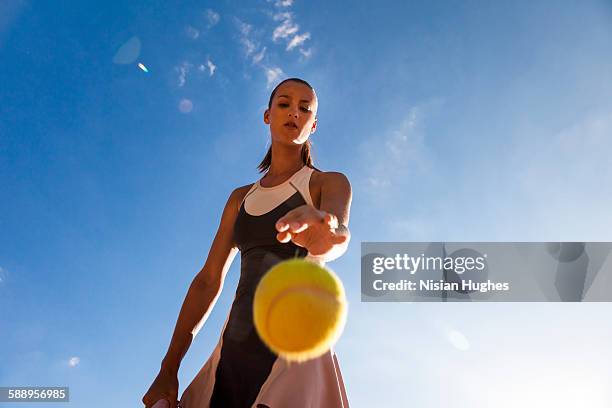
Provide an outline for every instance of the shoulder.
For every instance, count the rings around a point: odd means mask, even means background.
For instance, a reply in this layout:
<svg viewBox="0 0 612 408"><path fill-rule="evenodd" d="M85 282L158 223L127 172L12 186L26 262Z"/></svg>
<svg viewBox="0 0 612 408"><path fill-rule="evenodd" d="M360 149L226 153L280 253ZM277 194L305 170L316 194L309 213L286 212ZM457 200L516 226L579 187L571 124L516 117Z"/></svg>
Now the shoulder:
<svg viewBox="0 0 612 408"><path fill-rule="evenodd" d="M255 183L251 183L246 185L238 187L233 190L232 195L235 195L242 199L248 192L252 187Z"/></svg>
<svg viewBox="0 0 612 408"><path fill-rule="evenodd" d="M335 171L320 171L316 170L312 172L312 177L315 185L319 187L321 192L331 191L344 193L350 197L352 195L351 184L348 178L342 173Z"/></svg>
<svg viewBox="0 0 612 408"><path fill-rule="evenodd" d="M333 172L335 171L325 172L316 170L312 172L312 177L316 180L317 184L326 189L341 189L350 191L351 189L350 181L346 175L340 172Z"/></svg>
<svg viewBox="0 0 612 408"><path fill-rule="evenodd" d="M246 195L255 183L251 183L246 185L235 188L232 192L228 200L228 202L232 205L237 209L238 209L242 201Z"/></svg>

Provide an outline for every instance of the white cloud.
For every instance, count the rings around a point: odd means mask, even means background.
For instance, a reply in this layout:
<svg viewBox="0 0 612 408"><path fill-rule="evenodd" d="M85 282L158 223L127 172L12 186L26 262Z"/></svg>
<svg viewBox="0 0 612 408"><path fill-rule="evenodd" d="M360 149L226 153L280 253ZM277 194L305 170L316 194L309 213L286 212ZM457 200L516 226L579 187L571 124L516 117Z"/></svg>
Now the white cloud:
<svg viewBox="0 0 612 408"><path fill-rule="evenodd" d="M246 57L251 59L251 62L256 65L261 66L260 64L264 57L266 50L265 46L262 47L258 41L254 37L254 33L253 26L243 22L238 19L235 19L238 25L239 30L241 34L239 42L243 45L245 54Z"/></svg>
<svg viewBox="0 0 612 408"><path fill-rule="evenodd" d="M282 20L281 24L274 29L272 37L273 41L277 41L280 39L286 38L298 32L299 26L292 21L292 17L291 13L281 13L274 16L274 20Z"/></svg>
<svg viewBox="0 0 612 408"><path fill-rule="evenodd" d="M264 46L259 53L258 53L254 55L252 60L254 64L259 64L263 59L266 51L266 47Z"/></svg>
<svg viewBox="0 0 612 408"><path fill-rule="evenodd" d="M287 51L289 51L299 45L300 45L306 40L310 38L310 34L311 33L307 32L301 35L295 35L288 44L286 48Z"/></svg>
<svg viewBox="0 0 612 408"><path fill-rule="evenodd" d="M243 22L238 19L236 19L238 26L239 26L239 30L243 36L249 35L252 29L252 25Z"/></svg>
<svg viewBox="0 0 612 408"><path fill-rule="evenodd" d="M380 196L384 190L397 188L397 184L409 175L422 172L428 166L424 144L424 133L422 127L423 116L422 107L414 106L408 110L403 119L396 127L386 131L381 139L366 140L361 147L369 172L365 178L367 189L375 196Z"/></svg>
<svg viewBox="0 0 612 408"><path fill-rule="evenodd" d="M183 61L180 66L175 66L175 71L177 72L178 76L177 78L179 87L183 87L185 85L187 78L187 76L190 70L193 66L194 65L186 61Z"/></svg>
<svg viewBox="0 0 612 408"><path fill-rule="evenodd" d="M282 22L274 30L272 36L272 40L276 42L282 39L287 40L286 52L302 44L308 39L310 39L311 34L307 32L300 34L299 31L299 25L295 22L293 13L286 11L284 12L279 12L273 15L273 20ZM301 54L308 58L310 52L306 52Z"/></svg>
<svg viewBox="0 0 612 408"><path fill-rule="evenodd" d="M6 269L0 267L0 284L2 284L4 283L6 279L7 273Z"/></svg>
<svg viewBox="0 0 612 408"><path fill-rule="evenodd" d="M76 367L80 362L80 358L75 356L76 357L71 357L68 361L68 365L71 367Z"/></svg>
<svg viewBox="0 0 612 408"><path fill-rule="evenodd" d="M433 239L432 235L440 229L438 207L432 204L431 190L439 186L438 193L446 187L445 181L440 178L440 158L427 145L425 128L426 118L437 110L439 99L411 106L390 116L398 117L397 121L382 127L376 137L366 138L358 145L358 161L362 164L356 175L355 187L371 214L382 212L383 215L375 229L369 234L383 234L380 240L400 241ZM446 200L434 200L434 204L442 201L444 205L449 204Z"/></svg>
<svg viewBox="0 0 612 408"><path fill-rule="evenodd" d="M190 99L184 98L179 102L179 110L180 112L185 114L190 113L193 109L193 103Z"/></svg>
<svg viewBox="0 0 612 408"><path fill-rule="evenodd" d="M305 59L308 59L312 54L312 49L310 48L306 50L302 48L300 48L299 51Z"/></svg>
<svg viewBox="0 0 612 408"><path fill-rule="evenodd" d="M294 15L290 12L280 12L276 13L272 16L274 21L292 20L293 16Z"/></svg>
<svg viewBox="0 0 612 408"><path fill-rule="evenodd" d="M280 67L276 66L268 66L264 61L268 48L260 43L257 38L261 32L257 30L251 25L241 21L235 18L240 34L239 41L243 46L245 56L250 59L253 64L263 69L267 82L267 87L270 88L272 84L278 81L281 77L285 75ZM289 51L298 47L302 58L309 58L312 54L311 48L299 47L307 40L311 38L310 32L299 33L299 27L293 20L293 14L287 11L270 14L274 21L281 22L273 31L272 36L273 41L286 40L286 50ZM282 3L284 7L289 7L292 3L290 0Z"/></svg>
<svg viewBox="0 0 612 408"><path fill-rule="evenodd" d="M206 16L208 23L208 28L215 26L219 21L220 19L220 15L216 12L210 9L206 9Z"/></svg>
<svg viewBox="0 0 612 408"><path fill-rule="evenodd" d="M213 76L217 67L216 66L210 59L209 60L208 58L206 63L209 70L209 76Z"/></svg>
<svg viewBox="0 0 612 408"><path fill-rule="evenodd" d="M295 47L299 49L301 61L308 58L312 55L312 48L301 47L311 36L310 32L299 33L299 25L295 23L293 13L285 9L293 5L293 0L268 0L268 4L274 2L275 9L267 14L275 21L279 23L273 30L272 35L273 42L278 42L282 40L286 43L286 51L292 51ZM268 87L273 83L277 81L279 77L283 75L283 70L279 67L270 67L264 61L268 48L260 42L262 30L257 30L250 24L244 22L235 17L233 18L240 34L238 39L243 49L245 57L250 60L252 64L262 69L266 76Z"/></svg>
<svg viewBox="0 0 612 408"><path fill-rule="evenodd" d="M245 51L246 56L251 56L255 51L257 47L257 45L250 39L246 37L242 37L244 38L241 38L241 43L244 45Z"/></svg>
<svg viewBox="0 0 612 408"><path fill-rule="evenodd" d="M192 39L196 39L198 38L200 34L199 30L194 27L190 25L189 25L185 27L185 33L188 37Z"/></svg>
<svg viewBox="0 0 612 408"><path fill-rule="evenodd" d="M266 68L267 86L269 88L281 78L284 74L282 70L278 67L274 67L270 68Z"/></svg>
<svg viewBox="0 0 612 408"><path fill-rule="evenodd" d="M207 58L207 60L205 64L200 64L197 69L201 72L206 72L208 69L208 72L209 76L213 76L215 72L217 67L210 59L211 58Z"/></svg>
<svg viewBox="0 0 612 408"><path fill-rule="evenodd" d="M366 182L370 185L376 188L383 187L387 187L391 185L390 181L387 179L381 177L377 177L371 176L366 178Z"/></svg>

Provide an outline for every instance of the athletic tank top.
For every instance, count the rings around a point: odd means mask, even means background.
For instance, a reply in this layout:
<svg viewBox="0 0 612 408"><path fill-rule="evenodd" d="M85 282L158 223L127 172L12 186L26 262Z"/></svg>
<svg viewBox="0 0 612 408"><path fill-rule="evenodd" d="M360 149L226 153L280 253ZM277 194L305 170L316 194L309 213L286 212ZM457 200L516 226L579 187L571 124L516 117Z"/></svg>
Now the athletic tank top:
<svg viewBox="0 0 612 408"><path fill-rule="evenodd" d="M242 258L254 249L264 250L268 249L275 253L281 258L298 257L304 257L309 260L322 264L321 258L308 254L307 250L290 242L282 244L276 239L277 231L275 227L276 222L289 211L305 204L314 206L309 187L310 179L314 169L305 165L284 182L276 186L270 187L262 186L259 179L249 190L242 201L234 229L234 239L241 252Z"/></svg>

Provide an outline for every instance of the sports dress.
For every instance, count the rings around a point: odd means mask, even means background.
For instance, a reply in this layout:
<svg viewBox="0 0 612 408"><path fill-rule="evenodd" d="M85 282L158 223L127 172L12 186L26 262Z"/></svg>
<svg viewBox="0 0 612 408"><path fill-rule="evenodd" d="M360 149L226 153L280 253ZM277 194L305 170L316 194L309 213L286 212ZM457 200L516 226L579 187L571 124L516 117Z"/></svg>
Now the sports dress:
<svg viewBox="0 0 612 408"><path fill-rule="evenodd" d="M241 272L233 303L218 342L210 357L183 393L180 400L180 407L185 408L303 408L348 408L348 401L337 358L332 348L322 356L303 363L290 363L272 353L261 341L254 327L252 312L252 304L257 284L270 267L282 260L297 257L317 260L307 254L307 250L292 243L280 243L276 238L275 222L289 211L305 204L314 205L310 194L309 183L313 169L305 165L282 184L272 187L262 187L259 181L255 182L243 199L234 226L234 240L241 253Z"/></svg>

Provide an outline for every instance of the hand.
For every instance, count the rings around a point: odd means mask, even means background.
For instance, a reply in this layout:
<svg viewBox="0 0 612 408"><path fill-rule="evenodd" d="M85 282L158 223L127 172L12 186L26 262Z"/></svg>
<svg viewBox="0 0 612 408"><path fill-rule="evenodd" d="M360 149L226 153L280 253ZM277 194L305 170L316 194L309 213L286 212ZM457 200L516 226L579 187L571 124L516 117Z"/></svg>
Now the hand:
<svg viewBox="0 0 612 408"><path fill-rule="evenodd" d="M169 408L177 408L178 400L177 401L179 385L177 372L168 369L163 366L147 392L143 397L142 401L147 408L151 407L160 400L166 399L169 403Z"/></svg>
<svg viewBox="0 0 612 408"><path fill-rule="evenodd" d="M335 245L344 243L347 239L347 235L338 234L336 230L338 227L338 220L335 215L317 209L312 206L306 204L292 210L279 219L276 224L276 228L278 232L277 238L280 242L285 243L290 241L299 246L306 248L311 255L322 255L328 253Z"/></svg>

